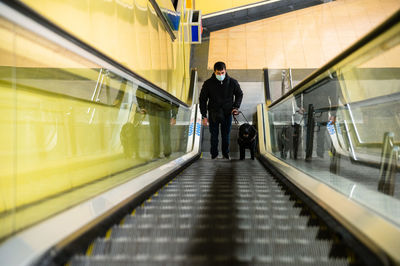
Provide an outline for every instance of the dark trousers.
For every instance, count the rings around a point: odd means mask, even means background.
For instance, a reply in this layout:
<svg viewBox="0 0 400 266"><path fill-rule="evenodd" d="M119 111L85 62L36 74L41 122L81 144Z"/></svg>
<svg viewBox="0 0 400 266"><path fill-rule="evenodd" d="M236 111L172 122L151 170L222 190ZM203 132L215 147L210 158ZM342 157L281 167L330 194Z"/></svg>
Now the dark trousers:
<svg viewBox="0 0 400 266"><path fill-rule="evenodd" d="M229 153L229 149L230 133L232 122L232 115L228 115L230 116L226 116L224 120L220 121L212 121L210 118L209 124L209 128L211 136L211 147L210 152L212 157L214 157L218 156L219 128L220 126L221 128L222 152L223 155L228 155Z"/></svg>

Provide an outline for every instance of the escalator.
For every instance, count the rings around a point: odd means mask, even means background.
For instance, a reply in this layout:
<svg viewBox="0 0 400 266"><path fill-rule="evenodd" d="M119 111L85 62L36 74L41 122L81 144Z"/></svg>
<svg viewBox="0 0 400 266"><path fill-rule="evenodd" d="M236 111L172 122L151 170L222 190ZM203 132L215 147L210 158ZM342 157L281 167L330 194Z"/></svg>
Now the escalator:
<svg viewBox="0 0 400 266"><path fill-rule="evenodd" d="M200 148L201 130L199 109L192 98L190 106L168 93L59 29L53 28L39 39L41 43L54 45L54 40L63 35L61 42L65 47L64 60L80 55L72 67L61 66L42 68L39 78L34 67L3 66L1 93L7 103L4 118L12 114L21 120L7 122L6 137L13 145L7 155L10 159L7 167L9 182L0 186L4 190L0 216L1 232L0 265L281 265L399 265L398 217L386 215L400 209L396 200L363 188L363 184L352 183L336 173L328 173L320 166L322 161L312 139L305 143L304 135L282 133L294 129L309 130L309 135L328 133L326 121L304 121L304 108L295 108L295 104L304 107L304 100L319 101L310 93L322 90L318 80L345 82L335 65L349 58L388 29L390 34L373 44L382 48L381 43L398 44L399 16L398 12L391 20L326 67L320 69L269 107L262 105L257 107L260 160L228 160L200 158ZM25 25L27 10L14 21L10 12L0 9L0 16L5 26L8 20L20 31L38 33L53 25L37 17ZM399 143L396 138L388 156L389 175L382 171L382 180L395 186ZM349 103L338 105L346 118ZM297 148L304 152L309 146L308 161L302 153L297 156ZM19 36L13 31L9 31L11 37L24 39L28 34ZM335 156L335 150L322 149L325 155ZM335 104L328 107L317 107L333 113ZM22 141L13 140L17 127ZM85 68L80 65L84 59L92 63ZM4 8L11 8L14 4L0 4ZM47 158L56 158L58 163L48 162ZM29 149L29 143L42 144ZM11 48L10 58L18 53ZM380 147L374 140L367 144ZM15 79L13 67L20 75ZM365 198L376 201L369 205ZM294 117L302 118L296 125ZM123 128L131 128L130 132L123 132ZM354 120L355 126L363 120ZM70 144L66 148L58 143ZM191 98L197 93L190 91ZM359 107L365 102L357 101ZM391 91L383 96L393 95ZM357 174L369 168L362 168Z"/></svg>
<svg viewBox="0 0 400 266"><path fill-rule="evenodd" d="M313 222L313 218L307 214L295 198L285 191L280 182L264 168L260 161L219 160L201 159L195 162L141 205L136 208L118 224L109 229L104 237L98 238L92 243L84 255L76 255L70 261L70 265L282 265L289 265L295 263L299 265L348 265L346 251L335 252L336 245L332 239L324 238L318 223Z"/></svg>

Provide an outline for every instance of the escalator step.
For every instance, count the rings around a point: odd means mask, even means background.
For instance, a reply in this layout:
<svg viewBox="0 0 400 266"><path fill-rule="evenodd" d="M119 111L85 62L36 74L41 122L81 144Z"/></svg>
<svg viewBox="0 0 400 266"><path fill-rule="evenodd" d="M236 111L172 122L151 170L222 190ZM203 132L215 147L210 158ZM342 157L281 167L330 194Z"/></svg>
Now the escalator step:
<svg viewBox="0 0 400 266"><path fill-rule="evenodd" d="M327 238L318 237L320 229L308 211L284 190L276 180L266 172L258 161L225 161L199 160L183 172L135 210L132 215L125 216L123 223L112 227L106 237L94 241L91 256L75 256L71 261L71 265L250 265L349 265L343 254L332 252L332 242Z"/></svg>
<svg viewBox="0 0 400 266"><path fill-rule="evenodd" d="M235 237L232 242L232 237L215 237L211 238L203 237L196 237L192 238L186 237L179 237L175 238L165 237L158 237L154 238L147 236L132 239L127 237L109 240L96 241L96 246L93 251L93 256L98 255L113 255L111 256L134 254L154 254L152 255L164 254L177 255L194 254L198 255L207 254L211 256L229 256L233 255L249 257L264 255L284 256L290 254L300 256L315 255L323 253L328 254L332 245L325 241L315 241L298 238L291 239L285 238L281 238L267 239L260 236L256 238L244 237Z"/></svg>
<svg viewBox="0 0 400 266"><path fill-rule="evenodd" d="M166 254L155 256L151 254L139 254L141 255L129 256L117 256L113 257L109 256L96 256L89 258L82 256L77 256L71 261L71 265L78 266L108 266L112 265L117 266L125 266L129 265L142 266L158 266L163 265L167 266L186 265L196 266L213 265L232 265L245 266L252 265L256 266L260 265L283 266L295 265L298 266L338 266L347 265L343 260L329 259L329 260L324 257L292 256L272 256L242 257L224 256L216 257L189 255L173 256Z"/></svg>
<svg viewBox="0 0 400 266"><path fill-rule="evenodd" d="M179 225L173 224L162 224L157 228L148 226L144 227L140 226L127 226L115 227L112 231L111 238L113 239L129 237L135 239L143 236L147 236L151 238L164 237L168 237L173 239L183 237L191 237L197 235L209 236L214 234L235 237L250 237L251 239L263 237L267 239L272 239L276 238L281 239L285 238L288 239L296 239L315 240L318 232L318 227L311 231L307 228L300 228L296 227L290 228L284 228L277 226L262 226L250 228L239 228L232 226L226 226L226 225L218 227L213 224L210 224L206 226Z"/></svg>

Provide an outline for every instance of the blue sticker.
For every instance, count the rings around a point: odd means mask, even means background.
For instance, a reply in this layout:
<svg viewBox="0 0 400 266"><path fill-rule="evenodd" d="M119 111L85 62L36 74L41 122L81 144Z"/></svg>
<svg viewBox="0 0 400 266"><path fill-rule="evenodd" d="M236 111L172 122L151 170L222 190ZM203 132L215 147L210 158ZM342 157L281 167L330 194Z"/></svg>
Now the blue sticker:
<svg viewBox="0 0 400 266"><path fill-rule="evenodd" d="M194 123L191 123L189 127L189 131L188 135L191 136L193 135L194 127Z"/></svg>
<svg viewBox="0 0 400 266"><path fill-rule="evenodd" d="M201 132L201 124L197 122L196 125L196 135L199 136L200 136Z"/></svg>
<svg viewBox="0 0 400 266"><path fill-rule="evenodd" d="M328 121L327 128L330 135L334 135L335 133L335 129L331 121L329 123Z"/></svg>

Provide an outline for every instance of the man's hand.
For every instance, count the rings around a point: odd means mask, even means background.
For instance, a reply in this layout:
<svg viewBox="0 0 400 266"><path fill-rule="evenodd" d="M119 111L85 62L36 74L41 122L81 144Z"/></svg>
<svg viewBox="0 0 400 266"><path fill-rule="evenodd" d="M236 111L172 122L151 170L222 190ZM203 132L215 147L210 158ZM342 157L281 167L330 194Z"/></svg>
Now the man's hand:
<svg viewBox="0 0 400 266"><path fill-rule="evenodd" d="M143 108L141 108L140 111L141 114L146 114L147 112L147 110Z"/></svg>
<svg viewBox="0 0 400 266"><path fill-rule="evenodd" d="M176 119L175 118L171 118L170 121L170 125L175 125L176 123Z"/></svg>
<svg viewBox="0 0 400 266"><path fill-rule="evenodd" d="M204 126L208 126L208 119L207 118L203 118L202 121L202 125Z"/></svg>
<svg viewBox="0 0 400 266"><path fill-rule="evenodd" d="M238 109L233 109L231 113L234 115L238 115L239 113Z"/></svg>

